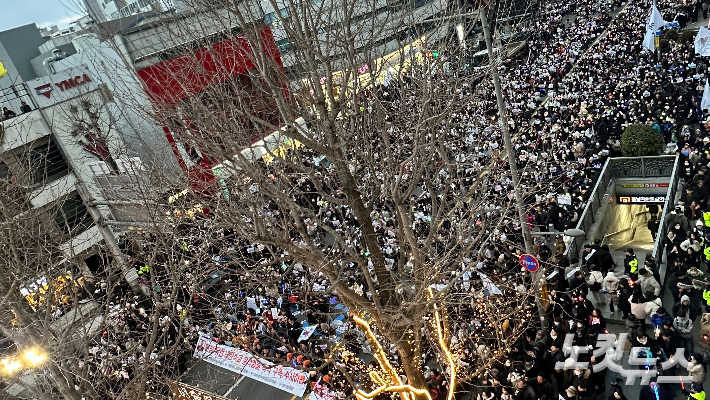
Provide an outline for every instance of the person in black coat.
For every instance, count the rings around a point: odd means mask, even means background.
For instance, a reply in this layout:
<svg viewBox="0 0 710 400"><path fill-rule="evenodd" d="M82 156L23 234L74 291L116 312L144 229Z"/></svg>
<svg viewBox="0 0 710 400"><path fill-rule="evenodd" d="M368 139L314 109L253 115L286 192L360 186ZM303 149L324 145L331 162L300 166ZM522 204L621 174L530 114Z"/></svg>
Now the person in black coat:
<svg viewBox="0 0 710 400"><path fill-rule="evenodd" d="M581 297L582 298L586 298L588 291L587 282L583 277L581 271L576 271L573 276L570 280L570 288L572 295L574 299Z"/></svg>
<svg viewBox="0 0 710 400"><path fill-rule="evenodd" d="M513 395L514 400L537 400L536 394L533 388L527 383L526 379L521 379L517 384L517 389Z"/></svg>
<svg viewBox="0 0 710 400"><path fill-rule="evenodd" d="M558 391L547 379L545 373L538 373L535 382L533 382L533 388L538 398L541 398L544 394L549 399L553 400L558 399Z"/></svg>
<svg viewBox="0 0 710 400"><path fill-rule="evenodd" d="M622 311L622 315L623 319L627 319L628 315L631 310L629 299L633 292L632 288L630 286L627 278L619 279L619 286L618 291L619 299L618 308Z"/></svg>
<svg viewBox="0 0 710 400"><path fill-rule="evenodd" d="M606 276L609 271L614 271L616 265L610 253L609 246L605 244L601 246L597 252L598 254L597 258L599 262L598 266L600 267L600 271L602 272L602 276Z"/></svg>

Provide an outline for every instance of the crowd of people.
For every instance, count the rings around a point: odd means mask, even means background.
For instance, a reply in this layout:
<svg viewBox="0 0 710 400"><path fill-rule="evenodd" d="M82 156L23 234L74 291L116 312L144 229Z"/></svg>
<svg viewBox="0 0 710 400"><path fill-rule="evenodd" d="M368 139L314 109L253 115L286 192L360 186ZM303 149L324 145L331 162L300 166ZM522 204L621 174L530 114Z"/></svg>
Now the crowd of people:
<svg viewBox="0 0 710 400"><path fill-rule="evenodd" d="M604 2L597 3L557 1L544 5L544 16L527 29L536 33L530 41L530 62L506 65L500 70L506 94L528 216L529 227L545 231L575 227L607 157L620 155L620 136L626 126L637 123L650 124L683 159L686 192L666 221L667 256L676 305L669 311L662 306L659 269L654 259L637 260L631 248L623 265L616 265L606 246L590 243L578 258L565 254L565 242L559 239L554 249L537 239L535 251L542 261L559 265L558 275L549 280L551 330L535 330L517 340L506 357L489 370L478 387L462 387L460 393L473 392L482 399L552 399L559 395L574 400L595 397L607 388L607 371L591 372L591 368L561 369L555 364L568 360L568 351L563 348L565 334L574 334L574 345L595 346L598 336L609 331L600 307L605 306L625 319L631 345L650 348L649 356L669 357L681 346L692 356L690 393L703 393L704 369L702 356L693 353L692 327L700 312L694 305L702 294L702 288L689 288L693 279L705 282L701 239L705 234L706 181L708 137L699 103L707 64L693 53L692 43L670 42L671 50L662 54L660 61L642 47L644 21L650 10L649 2ZM353 329L346 315L337 325L331 320L338 297L327 295L306 299L292 299L290 292L310 272L307 267L287 265L285 274L276 267L272 271L283 283L280 288L267 288L252 280L252 290L237 284L250 278L235 275L226 299L253 297L264 312L211 309L207 312L219 322L206 328L193 320L188 322L197 335L209 335L226 344L243 343L234 337L256 337L268 333L272 340L257 339L245 348L294 367L321 366L319 358L329 352L328 340L341 335L352 335L353 347L343 354L344 365L354 370L364 367L357 357L367 345L359 330ZM458 89L461 98L476 98L450 121L451 135L464 135L468 145L457 157L466 168L458 172L470 182L493 160L500 157L503 145L496 114L487 113L496 103L491 86L481 84ZM516 255L522 241L520 224L507 219L477 259L464 262L462 272L472 263L499 283L507 274L520 275ZM321 226L340 232L358 225L349 209L325 202L306 179L298 183L301 193L314 193L295 198L304 205L313 204L318 220L306 220L306 230L321 243L328 242L328 233ZM374 207L373 218L390 265L398 265L399 251L391 211ZM511 178L503 174L490 185L490 200L481 208L482 215L493 215L513 190ZM412 223L418 235L427 236L431 212L426 191L413 197ZM336 369L327 367L311 374L318 381L346 396L353 390ZM261 246L240 242L245 254L266 265L272 260L272 253ZM428 374L432 394L437 396L447 389L445 374L430 366ZM371 296L358 268L351 268L347 286L363 296ZM405 103L394 88L379 88L379 97L404 107ZM465 336L476 329L475 324L461 321L459 350L466 345ZM299 341L303 323L318 326L315 336ZM456 290L466 291L477 278L463 273ZM652 388L665 395L672 390L660 384L642 389L642 395ZM623 389L614 383L614 398L624 399ZM265 207L265 216L279 213L277 205ZM660 2L664 14L674 9L674 3ZM599 364L603 357L589 357L580 360ZM322 278L315 286L328 287L328 281ZM446 182L445 176L433 182L435 187ZM383 179L380 172L372 171L373 179ZM483 349L465 349L473 355ZM447 238L439 239L443 250ZM200 298L191 305L199 309Z"/></svg>
<svg viewBox="0 0 710 400"><path fill-rule="evenodd" d="M524 30L531 32L529 62L504 64L500 69L509 114L529 226L534 229L563 231L576 226L607 157L620 155L620 135L628 124L647 124L664 136L668 150L681 155L684 192L665 220L663 245L669 273L667 287L676 303L670 310L663 306L660 268L651 256L639 261L631 247L622 266L616 264L607 245L590 243L580 255L568 254L561 236L553 247L536 237L535 253L542 262L556 265L557 274L548 279L550 329L533 329L513 341L506 355L488 368L479 382L457 388L457 397L471 393L481 400L516 400L593 399L606 391L609 371L592 371L591 367L614 355L580 356L589 368L559 367L570 359L564 338L571 333L574 346L594 346L608 328L601 306L624 319L631 347L649 349L647 356L667 360L679 348L686 348L692 384L685 386L696 400L704 391L705 369L703 357L694 352L693 328L703 310L698 304L710 304L704 289L710 282L702 267L710 258L704 243L710 224L708 201L710 138L699 103L708 63L694 54L692 43L671 42L660 58L642 48L644 25L651 8L649 1L554 1L541 5L540 16ZM344 398L354 389L340 367L367 376L361 357L369 345L322 275L312 276L308 266L278 262L273 252L264 245L232 240L234 233L224 229L211 237L177 245L173 252L181 262L204 250L213 256L209 263L220 274L214 283L192 282L188 272L186 287L200 287L199 294L184 294L173 317L162 316L166 341L146 352L147 343L139 338L150 318L137 302L126 305L113 302L109 324L86 360L96 372L114 376L116 381L131 378L133 361L120 356L135 349L151 359L160 357L160 349L173 345L183 330L187 338L186 354L174 368L184 371L197 337L207 337L221 344L241 347L266 359L309 371L312 384L320 383ZM460 163L461 186L472 184L487 165L499 162L503 143L495 112L495 98L491 85L479 84L456 88L461 99L477 99L462 108L442 131L448 135L465 138L466 144L455 157ZM516 257L521 254L522 226L513 219L505 219L481 253L462 261L453 292L469 292L474 282L490 277L487 295L511 278L524 280ZM351 209L316 195L324 189L305 179L295 183L301 194L293 200L315 212L303 225L317 243L326 246L332 234L351 230L352 242L361 234ZM388 206L372 209L373 224L389 267L401 264L394 213ZM466 309L457 323L452 346L463 365L487 350L468 338L482 329L473 309ZM511 203L512 177L502 174L492 177L477 218L486 218ZM412 224L417 236L428 236L432 212L429 192L412 194ZM446 369L424 356L431 397L442 399L448 387ZM365 275L355 265L344 265L342 274L349 290L371 299ZM469 210L457 210L433 245L440 255L457 236L456 226ZM671 398L674 388L656 383L641 390L642 400ZM382 101L400 105L407 102L392 85L375 90ZM252 260L259 273L237 272L232 260ZM673 0L662 0L658 5L671 21L679 7ZM534 304L521 283L505 294L520 296L528 307ZM327 362L335 342L346 344L339 352L338 369ZM305 151L309 164L322 168L330 162ZM267 219L281 211L275 203L267 203L261 214ZM445 171L430 182L437 190L448 182ZM612 380L614 400L625 400L622 387ZM303 283L312 281L311 295L299 297ZM311 336L301 338L305 326L317 327ZM329 187L334 199L344 198L338 188ZM371 180L383 179L381 171L372 171ZM361 243L348 243L363 253L367 251ZM160 275L157 264L146 271ZM186 232L185 237L201 237L200 233ZM323 187L332 184L323 174ZM700 2L695 11L708 9ZM373 148L385 154L383 146Z"/></svg>

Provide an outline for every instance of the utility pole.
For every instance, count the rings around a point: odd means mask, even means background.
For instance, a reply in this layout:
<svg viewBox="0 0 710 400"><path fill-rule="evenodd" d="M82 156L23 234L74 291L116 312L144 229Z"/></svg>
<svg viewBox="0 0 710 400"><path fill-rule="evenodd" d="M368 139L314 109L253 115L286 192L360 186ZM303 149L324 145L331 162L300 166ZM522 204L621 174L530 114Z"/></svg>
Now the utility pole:
<svg viewBox="0 0 710 400"><path fill-rule="evenodd" d="M520 183L519 175L516 163L516 154L512 142L509 127L506 108L502 92L498 71L498 63L493 50L492 39L487 18L487 7L481 5L480 15L485 41L489 58L489 65L494 86L499 114L499 121L505 147L514 189L516 207L523 236L526 254L534 255L533 249L532 236L527 221L525 208ZM542 327L547 327L546 311L541 302L540 298L543 279L543 271L541 268L532 273L532 286L537 305ZM497 50L502 53L502 47Z"/></svg>

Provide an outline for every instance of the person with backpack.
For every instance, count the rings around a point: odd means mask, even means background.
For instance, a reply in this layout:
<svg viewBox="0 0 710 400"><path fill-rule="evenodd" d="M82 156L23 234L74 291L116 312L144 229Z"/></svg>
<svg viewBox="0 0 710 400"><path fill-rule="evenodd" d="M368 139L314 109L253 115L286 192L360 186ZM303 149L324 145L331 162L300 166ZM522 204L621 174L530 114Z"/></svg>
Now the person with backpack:
<svg viewBox="0 0 710 400"><path fill-rule="evenodd" d="M604 295L599 291L602 289L602 285L604 281L604 278L602 274L599 270L599 267L595 264L590 264L590 273L587 279L587 283L589 292L591 292L597 306L601 306L606 305Z"/></svg>
<svg viewBox="0 0 710 400"><path fill-rule="evenodd" d="M693 322L685 311L681 311L678 316L674 319L673 326L678 334L680 341L680 345L685 349L686 353L692 354L694 348L694 344L692 332L693 326Z"/></svg>

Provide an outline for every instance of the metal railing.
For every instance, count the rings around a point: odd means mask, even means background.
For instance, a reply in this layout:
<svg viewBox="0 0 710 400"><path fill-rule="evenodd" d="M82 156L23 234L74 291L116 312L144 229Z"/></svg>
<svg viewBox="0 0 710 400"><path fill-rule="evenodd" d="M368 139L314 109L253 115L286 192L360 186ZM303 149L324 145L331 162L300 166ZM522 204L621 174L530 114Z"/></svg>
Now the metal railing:
<svg viewBox="0 0 710 400"><path fill-rule="evenodd" d="M24 101L34 109L38 108L33 98L30 93L28 86L24 83L20 83L6 87L0 87L0 107L7 107L13 111L18 115L21 113L20 109L21 102Z"/></svg>
<svg viewBox="0 0 710 400"><path fill-rule="evenodd" d="M638 227L637 219L640 215L651 214L647 211L638 212L632 216L632 222L629 227L615 232L609 233L603 236L601 244L607 244L612 243L611 237L616 236L629 231L634 231L631 235L632 239L635 235L636 230Z"/></svg>
<svg viewBox="0 0 710 400"><path fill-rule="evenodd" d="M602 202L606 194L607 188L611 180L610 163L612 159L608 159L603 168L586 206L578 221L576 228L588 232L595 221L594 216L603 203ZM579 256L581 250L585 240L585 236L574 237L564 254L571 258L575 258Z"/></svg>
<svg viewBox="0 0 710 400"><path fill-rule="evenodd" d="M658 265L660 265L662 261L663 251L661 243L666 234L665 227L665 219L667 215L674 207L676 192L679 179L678 168L679 160L679 156L674 156L675 160L672 171L672 179L669 185L659 224L659 227L654 245L653 255ZM665 279L664 275L661 279Z"/></svg>
<svg viewBox="0 0 710 400"><path fill-rule="evenodd" d="M662 225L668 205L674 203L675 190L678 180L677 172L678 157L673 155L634 157L623 157L611 158L606 161L591 195L579 220L576 228L588 232L595 222L595 215L601 206L611 180L615 178L638 178L673 177L664 206L664 216L661 220ZM571 258L578 257L586 239L583 235L582 237L575 237L568 247L565 255ZM658 240L655 245L654 256L657 256ZM658 238L663 233L659 230Z"/></svg>

